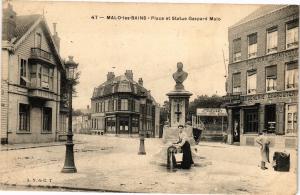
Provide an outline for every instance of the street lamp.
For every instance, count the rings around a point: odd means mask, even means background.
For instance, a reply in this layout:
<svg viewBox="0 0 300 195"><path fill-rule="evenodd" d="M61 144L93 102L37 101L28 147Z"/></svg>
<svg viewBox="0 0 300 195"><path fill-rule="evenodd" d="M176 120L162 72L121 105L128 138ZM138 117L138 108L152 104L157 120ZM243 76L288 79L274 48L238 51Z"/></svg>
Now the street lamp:
<svg viewBox="0 0 300 195"><path fill-rule="evenodd" d="M69 105L69 111L68 128L66 146L66 153L64 166L61 172L66 173L76 173L77 171L74 161L74 156L73 145L74 147L73 141L72 122L72 98L73 86L75 82L77 75L77 70L78 64L73 61L73 56L69 56L68 60L65 64L67 81L68 85Z"/></svg>
<svg viewBox="0 0 300 195"><path fill-rule="evenodd" d="M145 153L146 155L144 142L145 138L145 119L146 115L145 117L146 110L145 112L146 108L146 96L142 96L140 99L140 102L142 108L144 108L140 110L143 112L141 112L143 124L142 125L142 133L140 133L140 145L138 155L145 155Z"/></svg>

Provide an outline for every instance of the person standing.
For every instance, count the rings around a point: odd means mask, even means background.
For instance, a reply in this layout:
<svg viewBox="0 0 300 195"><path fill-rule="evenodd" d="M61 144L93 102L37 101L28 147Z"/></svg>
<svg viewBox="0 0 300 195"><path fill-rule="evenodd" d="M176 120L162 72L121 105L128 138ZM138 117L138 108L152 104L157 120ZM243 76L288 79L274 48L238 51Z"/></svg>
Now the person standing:
<svg viewBox="0 0 300 195"><path fill-rule="evenodd" d="M183 155L181 164L180 168L185 169L190 169L191 165L194 164L192 157L192 154L190 144L187 138L187 136L185 132L183 130L184 126L183 125L179 125L178 127L179 131L179 141L173 145L178 148L179 147L181 148Z"/></svg>
<svg viewBox="0 0 300 195"><path fill-rule="evenodd" d="M269 148L270 142L266 135L267 131L268 130L263 130L262 134L261 132L260 134L256 140L256 141L259 145L260 146L261 158L261 169L263 170L267 169L266 164L266 163L270 163L269 158Z"/></svg>

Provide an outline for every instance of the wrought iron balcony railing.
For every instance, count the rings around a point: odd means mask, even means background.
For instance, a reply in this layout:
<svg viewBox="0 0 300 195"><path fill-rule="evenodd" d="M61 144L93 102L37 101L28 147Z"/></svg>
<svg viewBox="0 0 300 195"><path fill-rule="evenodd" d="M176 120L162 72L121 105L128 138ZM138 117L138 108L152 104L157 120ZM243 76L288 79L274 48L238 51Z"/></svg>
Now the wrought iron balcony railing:
<svg viewBox="0 0 300 195"><path fill-rule="evenodd" d="M42 58L47 60L50 61L52 56L51 53L41 49L42 48L31 48L31 57L33 57Z"/></svg>

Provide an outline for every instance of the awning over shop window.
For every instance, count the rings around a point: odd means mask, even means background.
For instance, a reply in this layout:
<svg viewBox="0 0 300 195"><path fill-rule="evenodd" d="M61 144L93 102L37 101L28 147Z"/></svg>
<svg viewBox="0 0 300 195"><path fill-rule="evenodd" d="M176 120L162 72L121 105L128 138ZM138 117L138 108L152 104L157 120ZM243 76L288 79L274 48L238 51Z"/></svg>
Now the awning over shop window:
<svg viewBox="0 0 300 195"><path fill-rule="evenodd" d="M242 86L241 85L241 73L236 73L234 74L233 75L233 86L234 88Z"/></svg>
<svg viewBox="0 0 300 195"><path fill-rule="evenodd" d="M277 77L277 66L268 66L270 67L266 67L266 77L268 78L272 78L276 79Z"/></svg>
<svg viewBox="0 0 300 195"><path fill-rule="evenodd" d="M298 64L295 60L295 62L291 62L287 64L287 70L299 69L298 68Z"/></svg>
<svg viewBox="0 0 300 195"><path fill-rule="evenodd" d="M287 30L297 27L298 27L298 20L294 20L288 23L287 24Z"/></svg>
<svg viewBox="0 0 300 195"><path fill-rule="evenodd" d="M233 41L233 51L234 53L238 53L241 52L241 38L239 38L234 40Z"/></svg>

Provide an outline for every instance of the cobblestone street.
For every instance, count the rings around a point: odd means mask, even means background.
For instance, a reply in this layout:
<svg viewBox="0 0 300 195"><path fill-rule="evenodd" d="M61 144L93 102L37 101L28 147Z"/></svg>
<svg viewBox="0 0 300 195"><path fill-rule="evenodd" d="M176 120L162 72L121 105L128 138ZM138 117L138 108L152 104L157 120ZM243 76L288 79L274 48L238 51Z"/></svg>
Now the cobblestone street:
<svg viewBox="0 0 300 195"><path fill-rule="evenodd" d="M139 138L80 135L75 135L75 160L78 173L72 174L65 174L60 172L64 163L65 145L58 145L47 147L42 147L2 151L0 156L1 188L10 190L16 188L16 190L26 189L27 190L34 190L38 187L44 190L76 190L83 191L87 190L98 191L137 192L185 193L217 193L246 194L250 193L259 194L266 193L275 194L295 194L297 184L289 181L296 181L296 151L291 149L291 168L290 172L275 172L269 164L269 170L263 171L258 167L259 160L259 152L258 148L254 147L226 145L220 143L202 142L197 146L202 158L205 163L201 166L193 167L189 170L178 170L175 172L168 172L165 167L152 163L154 154L158 153L163 144L161 139L146 139L145 144L147 155L137 155L139 144ZM275 149L271 148L271 158Z"/></svg>

